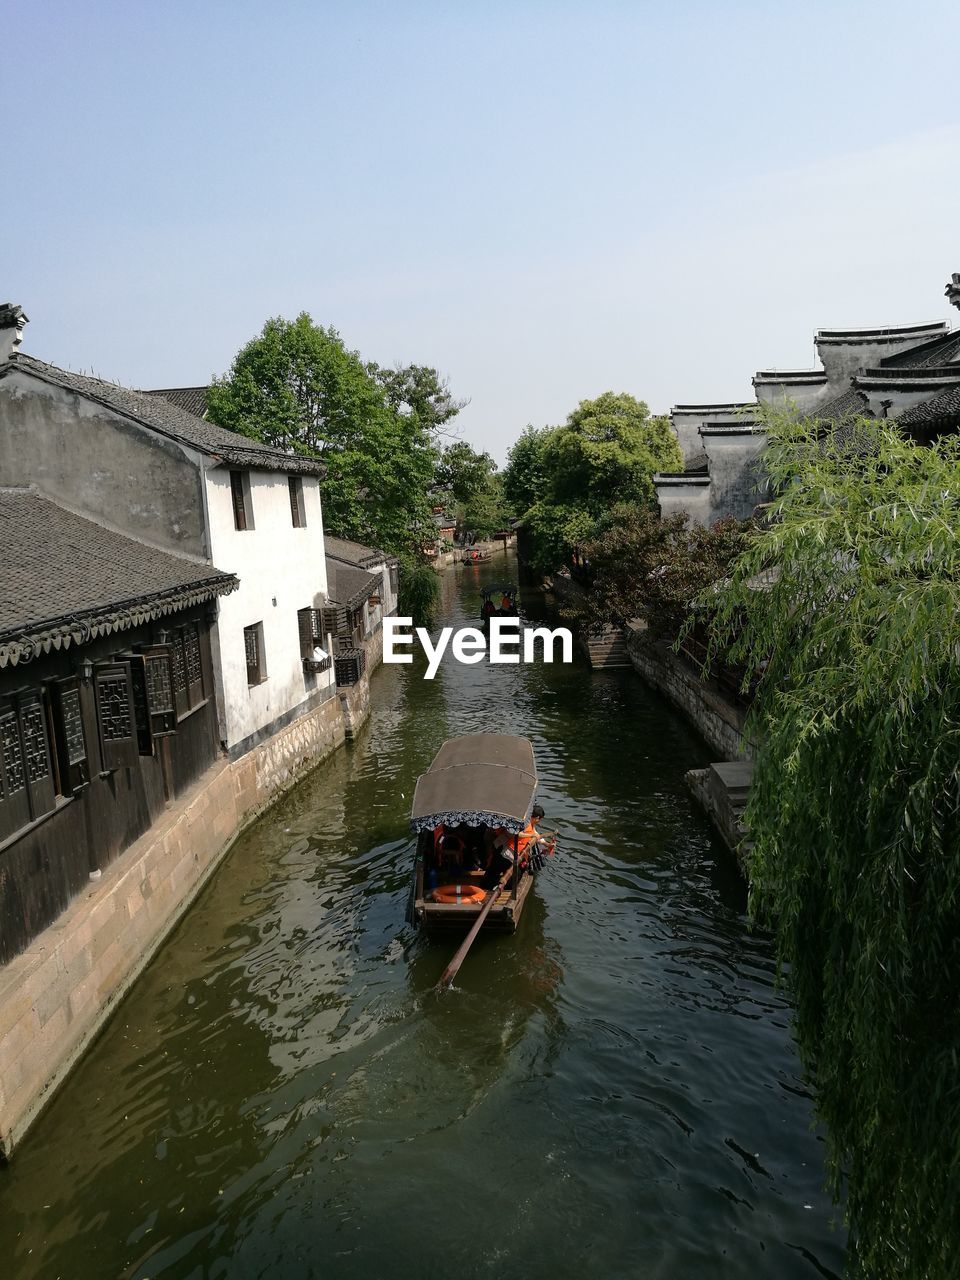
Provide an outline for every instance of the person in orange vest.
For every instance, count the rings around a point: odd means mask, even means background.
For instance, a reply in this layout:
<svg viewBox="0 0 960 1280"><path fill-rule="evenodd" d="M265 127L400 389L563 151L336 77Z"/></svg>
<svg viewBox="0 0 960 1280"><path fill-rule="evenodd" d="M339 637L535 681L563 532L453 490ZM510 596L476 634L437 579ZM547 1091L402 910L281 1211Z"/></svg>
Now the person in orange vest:
<svg viewBox="0 0 960 1280"><path fill-rule="evenodd" d="M541 844L542 838L536 826L544 819L544 809L539 805L535 805L532 810L530 820L521 832L516 836L511 838L505 834L496 844L503 858L510 863L514 862L515 857L519 857L521 865L525 865L531 844L535 849Z"/></svg>

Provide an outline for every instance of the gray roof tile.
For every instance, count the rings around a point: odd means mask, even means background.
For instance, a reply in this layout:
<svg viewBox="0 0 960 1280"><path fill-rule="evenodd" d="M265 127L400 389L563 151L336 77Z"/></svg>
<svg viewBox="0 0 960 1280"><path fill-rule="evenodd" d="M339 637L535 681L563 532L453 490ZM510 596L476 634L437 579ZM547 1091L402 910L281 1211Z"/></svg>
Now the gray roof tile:
<svg viewBox="0 0 960 1280"><path fill-rule="evenodd" d="M372 594L379 591L382 587L380 576L368 573L362 569L352 567L335 558L326 557L327 581L327 594L331 602L346 608L356 608Z"/></svg>
<svg viewBox="0 0 960 1280"><path fill-rule="evenodd" d="M326 534L324 540L325 550L327 554L345 562L365 569L377 564L398 564L397 558L384 551L349 540Z"/></svg>
<svg viewBox="0 0 960 1280"><path fill-rule="evenodd" d="M97 402L163 435L209 456L215 457L234 467L320 475L324 469L321 461L288 454L201 419L159 395L125 388L103 380L63 370L35 358L18 353L0 367L0 377L14 369Z"/></svg>
<svg viewBox="0 0 960 1280"><path fill-rule="evenodd" d="M53 637L79 639L95 627L109 631L132 625L145 615L155 616L234 590L238 579L211 566L148 546L69 511L32 489L0 489L0 543L5 549L0 561L0 666L23 647L24 638Z"/></svg>
<svg viewBox="0 0 960 1280"><path fill-rule="evenodd" d="M208 386L198 386L197 387L154 389L149 390L146 394L160 396L185 411L202 418L206 414Z"/></svg>

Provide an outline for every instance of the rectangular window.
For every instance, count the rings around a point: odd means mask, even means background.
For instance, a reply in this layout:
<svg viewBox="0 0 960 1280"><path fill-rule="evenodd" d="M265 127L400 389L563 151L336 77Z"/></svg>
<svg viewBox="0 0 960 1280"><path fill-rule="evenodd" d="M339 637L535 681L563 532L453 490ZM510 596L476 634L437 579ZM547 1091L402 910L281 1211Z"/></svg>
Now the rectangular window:
<svg viewBox="0 0 960 1280"><path fill-rule="evenodd" d="M0 707L0 840L54 809L56 804L56 792L45 705L42 694L38 691L28 691L16 695Z"/></svg>
<svg viewBox="0 0 960 1280"><path fill-rule="evenodd" d="M230 477L235 527L238 531L246 531L253 530L254 524L250 491L249 472L239 471L230 471Z"/></svg>
<svg viewBox="0 0 960 1280"><path fill-rule="evenodd" d="M99 664L94 670L94 688L103 770L109 771L136 764L140 753L140 746L135 713L133 687L129 663L121 662Z"/></svg>
<svg viewBox="0 0 960 1280"><path fill-rule="evenodd" d="M244 640L248 685L253 686L261 683L267 678L263 639L263 626L262 621L244 628Z"/></svg>
<svg viewBox="0 0 960 1280"><path fill-rule="evenodd" d="M89 767L85 733L81 708L79 686L75 679L57 680L52 689L55 755L57 760L61 794L68 796L81 789L89 780Z"/></svg>
<svg viewBox="0 0 960 1280"><path fill-rule="evenodd" d="M177 720L182 719L205 701L207 694L204 684L199 623L191 622L172 630L161 629L157 634L158 644L142 650L147 657L145 674L152 680L152 687L156 696L150 699L150 713L153 735L173 731L152 721L167 710L168 691L160 686L163 680L168 678L172 687L173 705ZM170 662L162 661L165 652ZM148 693L151 686L148 680Z"/></svg>
<svg viewBox="0 0 960 1280"><path fill-rule="evenodd" d="M323 633L323 611L315 608L306 608L298 611L298 621L301 655L304 665L305 674L316 674L328 670L331 665L331 658L326 648L326 639Z"/></svg>
<svg viewBox="0 0 960 1280"><path fill-rule="evenodd" d="M288 481L291 511L293 527L298 528L306 527L303 491L303 482L301 476L289 476Z"/></svg>

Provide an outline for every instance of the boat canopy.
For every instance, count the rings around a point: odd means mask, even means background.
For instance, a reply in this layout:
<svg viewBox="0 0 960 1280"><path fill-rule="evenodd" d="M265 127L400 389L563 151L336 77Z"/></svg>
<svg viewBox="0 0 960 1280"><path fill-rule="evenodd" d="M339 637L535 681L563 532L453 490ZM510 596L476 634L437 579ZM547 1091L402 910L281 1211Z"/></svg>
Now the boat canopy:
<svg viewBox="0 0 960 1280"><path fill-rule="evenodd" d="M484 733L449 739L440 749L427 772L418 778L412 807L411 826L414 832L445 826L469 825L501 827L512 833L521 832L528 818L537 785L536 767L532 744L525 738L502 734Z"/></svg>
<svg viewBox="0 0 960 1280"><path fill-rule="evenodd" d="M496 594L505 594L512 598L516 596L517 592L517 586L508 582L503 584L488 584L481 588L481 595L484 599ZM478 735L491 737L504 736L506 735ZM517 741L524 741L521 738Z"/></svg>

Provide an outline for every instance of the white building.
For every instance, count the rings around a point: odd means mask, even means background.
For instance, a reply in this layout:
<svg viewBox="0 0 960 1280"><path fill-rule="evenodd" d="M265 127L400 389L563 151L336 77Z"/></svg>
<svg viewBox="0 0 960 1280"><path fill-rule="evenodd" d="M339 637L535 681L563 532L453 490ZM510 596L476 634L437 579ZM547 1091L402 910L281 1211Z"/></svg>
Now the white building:
<svg viewBox="0 0 960 1280"><path fill-rule="evenodd" d="M329 633L324 629L327 582L319 478L323 469L318 461L292 456L213 425L161 397L66 371L16 351L25 317L19 307L0 307L0 485L33 485L77 513L91 517L141 541L238 575L239 589L219 602L211 637L220 736L225 750L234 759L287 725L337 697Z"/></svg>

